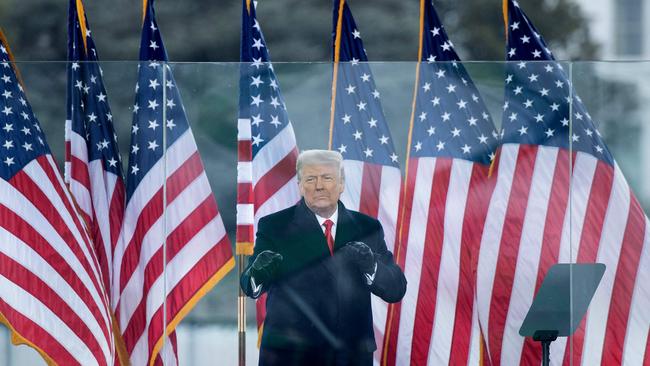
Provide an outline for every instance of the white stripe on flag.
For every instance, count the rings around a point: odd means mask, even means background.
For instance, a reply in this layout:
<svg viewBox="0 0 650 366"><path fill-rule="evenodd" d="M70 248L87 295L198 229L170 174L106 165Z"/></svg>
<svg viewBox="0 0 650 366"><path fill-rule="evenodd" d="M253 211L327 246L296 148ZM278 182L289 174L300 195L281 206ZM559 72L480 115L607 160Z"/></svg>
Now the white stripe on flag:
<svg viewBox="0 0 650 366"><path fill-rule="evenodd" d="M607 268L589 306L588 314L586 321L584 343L582 354L582 365L597 365L601 363L602 352L613 287L623 239L625 234L626 224L629 216L630 200L630 191L621 171L615 166L613 182L601 235L598 249L597 262L605 264Z"/></svg>
<svg viewBox="0 0 650 366"><path fill-rule="evenodd" d="M452 162L446 200L444 208L444 234L442 246L437 287L435 313L431 341L428 354L428 365L434 365L449 364L454 327L460 270L460 249L466 203L473 163L466 160L454 159Z"/></svg>
<svg viewBox="0 0 650 366"><path fill-rule="evenodd" d="M222 221L221 216L218 215L206 225L189 241L188 241L172 260L166 265L166 281L168 285L164 286L163 279L161 275L153 282L146 300L146 310L148 322L152 315L162 307L164 296L163 297L165 287L170 294L172 290L195 265L200 262L200 259L213 248L216 242L226 234ZM147 324L147 328L141 335L133 351L132 356L142 353L146 357L148 350L148 331L149 324ZM218 238L213 237L214 233L217 233Z"/></svg>
<svg viewBox="0 0 650 366"><path fill-rule="evenodd" d="M524 319L532 302L536 285L546 219L555 168L558 152L557 148L538 147L537 152L523 224L510 299L503 337L503 345L501 355L501 363L515 365L519 363L524 342L524 338L519 335L518 330Z"/></svg>
<svg viewBox="0 0 650 366"><path fill-rule="evenodd" d="M267 215L278 211L293 205L299 200L300 195L296 178L290 180L283 186L279 189L269 198L262 205L258 207L255 216L255 227L257 227L257 223L259 219Z"/></svg>
<svg viewBox="0 0 650 366"><path fill-rule="evenodd" d="M57 233L57 231L33 204L27 206L26 202L30 202L28 197L14 198L22 193L17 191L4 180L0 179L0 203L21 217L28 220L32 225L33 229L39 233L49 244L53 248L65 259L67 264L73 269L84 285L89 290L94 302L98 304L102 304L102 297L97 291L90 276L86 271L81 263L71 250L69 245ZM27 165L24 170L32 169L32 164L39 164L35 161ZM80 248L85 248L84 242L78 242ZM46 182L42 182L41 189L46 188ZM91 267L94 269L94 261L89 261ZM76 231L74 228L69 226L69 232ZM66 215L61 211L57 211L62 214L62 218ZM101 284L99 277L94 278ZM102 311L106 310L100 305Z"/></svg>
<svg viewBox="0 0 650 366"><path fill-rule="evenodd" d="M86 343L82 340L54 313L47 306L20 287L0 275L0 287L5 295L2 299L13 309L37 324L56 339L80 364L87 365L98 364L91 350L86 347ZM107 364L112 364L112 360L106 359ZM38 313L39 318L34 317ZM105 355L111 354L106 351Z"/></svg>
<svg viewBox="0 0 650 366"><path fill-rule="evenodd" d="M648 311L648 304L650 304L650 271L647 269L650 268L650 221L645 217L645 232L643 244L643 248L639 262L629 314L624 344L622 365L641 365L646 351L648 332L650 328L650 311Z"/></svg>
<svg viewBox="0 0 650 366"><path fill-rule="evenodd" d="M71 155L84 162L88 162L88 147L85 138L74 131L71 132L70 147Z"/></svg>
<svg viewBox="0 0 650 366"><path fill-rule="evenodd" d="M395 248L397 219L399 214L399 204L400 194L399 190L402 178L399 168L388 166L383 166L382 169L380 193L379 203L378 219L382 224L384 230L384 234L388 250L394 253Z"/></svg>
<svg viewBox="0 0 650 366"><path fill-rule="evenodd" d="M10 232L0 226L0 232L3 238L11 239L11 242L5 242L1 251L3 253L24 267L31 273L42 280L52 291L61 297L62 301L66 303L83 322L86 327L90 330L99 344L104 354L110 354L110 347L103 333L102 326L107 326L107 324L99 324L92 313L91 310L78 294L58 272L43 258L27 244L15 236ZM35 318L36 313L25 312L29 319L40 324L50 321L47 317L39 318ZM26 305L13 308L20 312L25 311ZM22 292L29 293L17 285L11 282L13 286L17 286ZM60 334L52 334L55 338L59 339ZM99 310L104 310L103 306L99 302ZM3 295L3 301L8 301ZM41 301L35 298L33 300L40 302ZM79 344L85 344L83 341ZM31 298L31 294L27 297Z"/></svg>
<svg viewBox="0 0 650 366"><path fill-rule="evenodd" d="M411 220L408 224L409 229L405 262L405 276L407 280L407 294L402 301L399 328L399 335L397 343L396 365L410 365L412 340L414 331L416 311L422 266L430 199L431 193L431 183L434 177L434 171L436 162L436 158L420 158L411 160L410 164L417 164L417 174L415 183L411 213Z"/></svg>
<svg viewBox="0 0 650 366"><path fill-rule="evenodd" d="M123 256L134 234L136 227L136 223L143 207L148 203L161 187L163 183L163 160L159 159L152 167L136 188L128 202L125 210L122 228L114 256L114 265L115 267L113 283L115 286L119 286ZM186 132L177 139L175 143L168 148L167 153L167 167L169 176L174 171L193 154L197 151L192 135ZM115 307L121 295L119 289L115 289L112 293L111 305Z"/></svg>
<svg viewBox="0 0 650 366"><path fill-rule="evenodd" d="M276 164L285 158L295 147L295 138L292 126L289 123L253 157L253 181L258 182L267 173L276 166Z"/></svg>
<svg viewBox="0 0 650 366"><path fill-rule="evenodd" d="M363 176L364 166L363 162L355 160L344 160L343 163L345 174L345 188L341 198L341 200L345 207L351 210L359 211Z"/></svg>
<svg viewBox="0 0 650 366"><path fill-rule="evenodd" d="M252 163L250 162L239 161L237 165L237 183L251 183L252 181Z"/></svg>
<svg viewBox="0 0 650 366"><path fill-rule="evenodd" d="M125 329L129 321L133 315L143 295L142 290L144 283L144 272L147 265L154 255L163 246L163 217L166 217L167 223L167 235L175 230L191 213L196 207L212 194L210 187L207 182L207 178L204 172L192 182L172 201L167 203L166 215L161 215L148 229L142 240L139 264L121 294L120 321L121 329ZM169 264L165 275L169 276ZM210 240L211 245L215 244ZM150 294L154 291L151 289Z"/></svg>
<svg viewBox="0 0 650 366"><path fill-rule="evenodd" d="M250 119L248 118L240 118L237 120L238 132L238 137L237 135L238 140L250 140L252 135L251 130L251 126Z"/></svg>
<svg viewBox="0 0 650 366"><path fill-rule="evenodd" d="M91 162L89 166L89 172L92 190L92 200L94 204L94 211L96 218L96 223L99 229L101 242L96 244L102 244L105 257L108 261L108 269L107 278L111 278L113 270L112 265L112 256L110 222L110 205L117 180L117 176L104 170L102 161L98 159Z"/></svg>
<svg viewBox="0 0 650 366"><path fill-rule="evenodd" d="M236 221L238 225L252 225L254 220L254 204L237 204L236 209L237 212L236 215L237 220Z"/></svg>
<svg viewBox="0 0 650 366"><path fill-rule="evenodd" d="M481 241L477 270L477 303L479 307L479 318L482 325L483 334L488 335L490 331L488 327L488 322L490 315L492 292L499 250L508 202L513 181L514 171L519 150L518 145L504 144L500 153L497 181L489 205ZM487 347L489 347L489 336L484 339Z"/></svg>
<svg viewBox="0 0 650 366"><path fill-rule="evenodd" d="M480 352L481 348L480 342L481 336L481 332L479 322L478 313L478 309L476 305L476 298L474 298L472 321L472 328L470 342L470 347L468 361L467 366L483 366L480 362L482 356Z"/></svg>
<svg viewBox="0 0 650 366"><path fill-rule="evenodd" d="M91 218L93 216L92 209L92 202L90 197L90 193L87 187L80 182L74 179L71 179L69 185L71 190L75 196L75 201L80 210Z"/></svg>

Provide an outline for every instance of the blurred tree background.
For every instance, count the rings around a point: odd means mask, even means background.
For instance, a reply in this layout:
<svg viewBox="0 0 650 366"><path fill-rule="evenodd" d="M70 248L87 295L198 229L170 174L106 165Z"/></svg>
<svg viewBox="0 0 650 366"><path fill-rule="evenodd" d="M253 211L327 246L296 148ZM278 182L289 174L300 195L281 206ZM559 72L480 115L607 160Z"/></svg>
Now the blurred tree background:
<svg viewBox="0 0 650 366"><path fill-rule="evenodd" d="M180 1L158 0L155 5L171 61L199 62L212 61L238 61L241 6L241 2L236 0L206 1ZM328 0L259 0L258 5L258 16L274 61L328 61L331 57L331 16L332 2ZM17 60L36 61L65 60L67 0L1 0L0 5L0 23L12 44ZM370 59L380 61L414 61L417 56L419 0L348 0L363 35ZM461 57L465 60L503 60L504 39L501 0L442 0L433 2L444 24ZM579 6L571 0L523 0L519 2L542 32L559 59L592 59L597 56L597 47L591 40L584 17ZM102 60L135 60L138 56L142 4L137 0L85 0L84 4Z"/></svg>
<svg viewBox="0 0 650 366"><path fill-rule="evenodd" d="M326 123L319 124L320 131L301 127L300 121L319 119L328 121L331 68L327 63L310 65L280 64L280 62L327 62L331 59L332 5L331 0L259 0L257 12L282 88L301 148L324 146L312 136L326 136ZM63 122L65 118L65 66L64 62L43 64L39 61L66 61L68 0L0 0L0 23L10 43L16 60L25 62L20 66L32 105L60 162L63 156ZM174 72L225 223L234 242L235 207L237 88L237 64L204 64L185 67L175 66ZM399 151L403 151L408 117L418 41L419 0L349 0L371 61L409 61L403 65L376 66L375 77L383 98L392 102L383 104L387 118L404 128L393 133ZM238 0L201 1L157 0L156 7L158 20L170 60L176 62L239 62L240 23L242 4ZM113 63L107 61L137 61L140 38L142 3L134 0L85 0L84 4L102 65L122 152L128 151L129 132L136 74L135 64ZM442 0L433 2L459 54L464 60L503 61L505 44L501 0ZM598 47L590 38L586 21L578 5L570 0L524 0L520 1L559 59L592 59L598 56ZM184 323L235 322L237 278L234 270L191 314ZM501 65L494 63L491 71L482 64L473 69L486 80L482 91L495 113L493 117L498 124L503 94ZM611 98L625 98L626 92L614 94ZM250 308L249 324L253 324L254 311Z"/></svg>

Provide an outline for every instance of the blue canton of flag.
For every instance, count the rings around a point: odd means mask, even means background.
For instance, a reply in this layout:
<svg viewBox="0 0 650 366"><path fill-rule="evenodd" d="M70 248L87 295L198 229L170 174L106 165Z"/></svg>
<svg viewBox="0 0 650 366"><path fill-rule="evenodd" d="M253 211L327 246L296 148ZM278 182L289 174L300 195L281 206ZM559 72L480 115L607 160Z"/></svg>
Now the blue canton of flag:
<svg viewBox="0 0 650 366"><path fill-rule="evenodd" d="M86 229L64 185L39 124L26 98L2 31L0 29L0 177L0 243L0 310L3 320L15 335L24 335L27 343L40 353L47 362L54 364L84 364L106 365L113 364L115 352L107 294L101 283L101 272Z"/></svg>
<svg viewBox="0 0 650 366"><path fill-rule="evenodd" d="M126 349L133 365L151 364L159 358L166 365L178 364L175 327L204 294L208 292L234 265L230 244L177 88L174 81L155 16L153 0L147 0L145 4L135 105L133 109L132 137L127 182L127 201L118 248L115 252L112 301L116 306L116 316L122 332Z"/></svg>
<svg viewBox="0 0 650 366"><path fill-rule="evenodd" d="M586 314L571 336L571 341L557 340L549 357L552 364L615 365L627 364L642 365L648 354L647 338L650 321L646 311L649 300L647 268L650 264L647 217L605 144L560 63L556 61L539 33L515 1L503 0L507 33L505 94L502 143L499 149L495 186L483 232L477 270L476 300L479 305L479 317L490 361L496 365L531 365L540 363L540 343L519 336L518 330L535 295L551 266L557 263L603 263L607 268Z"/></svg>
<svg viewBox="0 0 650 366"><path fill-rule="evenodd" d="M489 177L489 163L494 158L499 136L480 94L456 53L433 7L431 0L421 0L421 44L409 145L409 154L404 198L398 262L403 265L405 275L412 291L408 291L401 303L392 308L388 340L385 355L387 365L415 364L420 365L478 365L481 352L479 347L480 331L474 299L474 260L477 256L489 199L493 185Z"/></svg>
<svg viewBox="0 0 650 366"><path fill-rule="evenodd" d="M121 160L117 145L117 140L112 121L112 116L102 78L102 71L97 62L98 58L95 46L92 39L81 1L70 0L68 19L68 73L66 134L65 179L85 221L89 227L102 274L102 278L107 291L111 291L110 280L113 273L113 254L121 228L124 209L124 185Z"/></svg>
<svg viewBox="0 0 650 366"><path fill-rule="evenodd" d="M431 8L424 18L426 34L424 34L417 98L413 126L412 142L410 148L410 157L444 157L457 158L487 164L493 159L498 136L491 118L477 89L463 66L432 7L428 5L425 9Z"/></svg>
<svg viewBox="0 0 650 366"><path fill-rule="evenodd" d="M503 143L512 143L553 146L568 149L570 144L573 150L588 153L612 165L613 159L579 97L572 90L572 86L560 63L556 62L551 52L536 29L519 9L516 2L509 8L509 32L507 50L507 58L506 95L503 118ZM573 127L570 131L570 121Z"/></svg>
<svg viewBox="0 0 650 366"><path fill-rule="evenodd" d="M398 155L396 154L380 102L380 94L376 87L361 38L361 34L356 25L348 5L344 3L341 26L339 61L337 72L335 109L332 142L332 149L338 150L345 159L398 167ZM338 15L340 3L335 0L334 13L334 29L337 28Z"/></svg>
<svg viewBox="0 0 650 366"><path fill-rule="evenodd" d="M158 29L156 20L151 12L147 12L144 23L148 24L148 30L142 33L140 56L141 61L138 67L138 82L136 86L136 101L133 107L134 118L131 132L132 136L127 183L127 202L139 183L155 163L159 161L163 154L163 128L166 128L165 138L167 147L171 146L189 127L182 102L169 66L167 62L167 55L163 46L162 37Z"/></svg>
<svg viewBox="0 0 650 366"><path fill-rule="evenodd" d="M240 118L251 118L251 123L253 158L257 155L259 151L277 136L290 122L286 108L274 70L269 58L269 53L259 23L256 18L254 4L250 5L250 14L244 15L251 24L250 32L242 32L242 38L240 76Z"/></svg>
<svg viewBox="0 0 650 366"><path fill-rule="evenodd" d="M361 37L361 33L345 0L333 0L334 80L335 85L331 126L330 149L339 151L343 157L343 164L345 172L345 188L340 201L349 209L355 210L378 219L382 225L387 249L392 253L395 249L399 215L402 180L398 159L380 101L380 94L375 84ZM388 304L374 295L371 300L375 341L378 347L374 355L374 364L379 364L384 342Z"/></svg>
<svg viewBox="0 0 650 366"><path fill-rule="evenodd" d="M26 165L34 159L46 154L51 154L47 145L39 123L32 111L31 107L27 101L22 86L17 78L10 61L8 51L4 45L0 44L0 92L0 100L2 100L0 107L0 143L0 175L5 180L9 180Z"/></svg>
<svg viewBox="0 0 650 366"><path fill-rule="evenodd" d="M94 160L101 159L105 170L122 178L122 167L121 160L117 145L117 139L112 122L112 116L105 89L102 80L102 71L98 63L97 52L93 40L90 36L90 30L81 31L79 21L69 22L69 35L68 60L73 61L68 64L68 76L72 83L67 91L68 102L67 119L71 125L71 130L80 136L84 137L87 143L88 159L87 163ZM70 172L66 171L66 182L70 180ZM76 7L71 6L69 12L76 12ZM69 16L76 18L76 14L72 13Z"/></svg>
<svg viewBox="0 0 650 366"><path fill-rule="evenodd" d="M269 52L259 23L256 17L255 1L242 0L242 20L240 65L238 135L237 218L237 253L252 255L256 225L260 218L292 205L300 199L295 177L295 168L298 152L295 136L269 56ZM265 316L266 293L256 300L257 326L261 329Z"/></svg>

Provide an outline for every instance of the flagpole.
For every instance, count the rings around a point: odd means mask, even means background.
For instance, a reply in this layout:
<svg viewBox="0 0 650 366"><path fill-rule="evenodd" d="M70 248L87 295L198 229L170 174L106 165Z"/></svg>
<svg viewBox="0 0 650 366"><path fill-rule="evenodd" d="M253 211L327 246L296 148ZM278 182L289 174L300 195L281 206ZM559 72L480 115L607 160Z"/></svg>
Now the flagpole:
<svg viewBox="0 0 650 366"><path fill-rule="evenodd" d="M237 313L238 321L238 366L246 366L246 296L241 286L239 286L238 295ZM246 257L253 254L252 231L252 227L242 228L241 229L238 224L236 238L236 250L238 273L238 280L242 275L245 267ZM245 195L250 198L253 194L252 185L247 185L241 188L239 185L241 174L252 178L252 167L249 165L245 168L238 163L238 189L237 196L240 197L241 189L246 190ZM245 149L238 149L238 162L242 158L249 162L252 160L252 150L249 144ZM246 240L240 241L240 230L248 230L248 235ZM249 16L250 14L251 4L251 0L245 0L244 5ZM250 121L246 125L248 139L250 140ZM238 133L240 133L242 126L238 122ZM246 203L253 203L251 200Z"/></svg>
<svg viewBox="0 0 650 366"><path fill-rule="evenodd" d="M246 296L242 289L239 285L238 304L238 366L245 366L246 362L246 349L245 345L246 337ZM243 271L245 260L246 255L242 253L237 253L238 271L238 278L241 278Z"/></svg>
<svg viewBox="0 0 650 366"><path fill-rule="evenodd" d="M338 71L340 56L341 33L342 25L343 8L345 4L345 0L340 0L339 5L337 23L334 44L333 76L332 83L331 99L330 118L330 123L328 145L328 149L332 150L332 139L334 123L335 113L336 91L337 87Z"/></svg>
<svg viewBox="0 0 650 366"><path fill-rule="evenodd" d="M420 0L419 33L419 42L414 85L410 119L409 120L409 128L407 140L407 145L405 161L405 174L403 180L403 190L399 193L401 194L402 208L399 213L396 243L395 256L396 263L399 263L402 253L401 254L402 243L401 243L404 224L405 207L408 182L408 172L413 130L413 124L415 116L420 70L420 65L422 62L422 58L424 38L424 19L425 3L423 2L429 0ZM386 366L388 362L388 347L392 325L394 318L394 311L395 304L389 304L389 308L387 316L387 323L385 329L384 342L380 364Z"/></svg>

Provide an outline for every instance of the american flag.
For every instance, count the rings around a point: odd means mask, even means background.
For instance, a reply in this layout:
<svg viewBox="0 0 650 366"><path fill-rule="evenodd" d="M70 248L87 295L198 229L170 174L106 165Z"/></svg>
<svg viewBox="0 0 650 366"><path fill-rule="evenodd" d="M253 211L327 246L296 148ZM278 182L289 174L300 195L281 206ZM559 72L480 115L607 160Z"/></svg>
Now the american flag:
<svg viewBox="0 0 650 366"><path fill-rule="evenodd" d="M59 173L38 121L33 113L14 69L6 41L0 32L0 163L0 298L0 321L9 327L14 337L36 349L47 362L65 365L113 365L115 354L108 297L103 285L99 264L85 226Z"/></svg>
<svg viewBox="0 0 650 366"><path fill-rule="evenodd" d="M238 134L237 246L240 254L252 254L256 222L262 217L295 204L300 198L295 173L298 152L294 133L269 56L261 29L256 17L254 4L247 0L243 0L242 16L240 82ZM261 330L265 315L266 294L256 300L257 312L257 326Z"/></svg>
<svg viewBox="0 0 650 366"><path fill-rule="evenodd" d="M153 364L161 354L165 364L175 363L174 337L167 337L190 310L234 265L230 244L212 192L169 65L160 32L157 25L152 1L146 1L145 8L138 75L131 133L132 137L126 183L126 208L118 248L115 252L112 300L127 349L133 365Z"/></svg>
<svg viewBox="0 0 650 366"><path fill-rule="evenodd" d="M343 0L335 0L333 9L335 80L336 87L333 101L330 148L340 151L344 159L345 189L340 199L347 208L358 211L378 219L382 224L388 249L393 252L395 240L401 188L401 175L397 156L380 101L380 93L376 88L360 33L347 3ZM374 295L371 300L372 304L375 340L379 349L374 353L377 363L382 351L388 304Z"/></svg>
<svg viewBox="0 0 650 366"><path fill-rule="evenodd" d="M410 128L403 220L397 261L403 266L408 283L408 289L402 302L391 308L384 364L391 365L477 365L480 361L480 335L474 299L474 267L490 195L494 186L488 178L489 164L494 156L498 135L482 98L459 59L437 16L430 0L421 2L421 45L416 83L414 108Z"/></svg>
<svg viewBox="0 0 650 366"><path fill-rule="evenodd" d="M77 0L70 0L68 19L68 71L66 139L65 179L84 219L88 225L102 272L104 288L110 293L111 289L110 282L113 270L112 261L122 222L124 206L124 186L121 160L117 146L116 136L112 122L112 116L102 78L102 72L97 62L98 58L81 2Z"/></svg>
<svg viewBox="0 0 650 366"><path fill-rule="evenodd" d="M541 36L515 1L503 0L508 13L505 22L508 31L506 88L503 121L503 144L498 153L496 186L489 207L478 264L477 293L481 326L485 336L491 361L493 365L540 364L540 345L518 335L518 330L547 269L556 262L604 263L607 268L586 315L574 336L553 341L550 352L552 364L613 365L640 365L650 363L647 341L650 319L647 307L650 302L650 264L648 220L598 131L594 122L577 95L560 63L556 62Z"/></svg>

